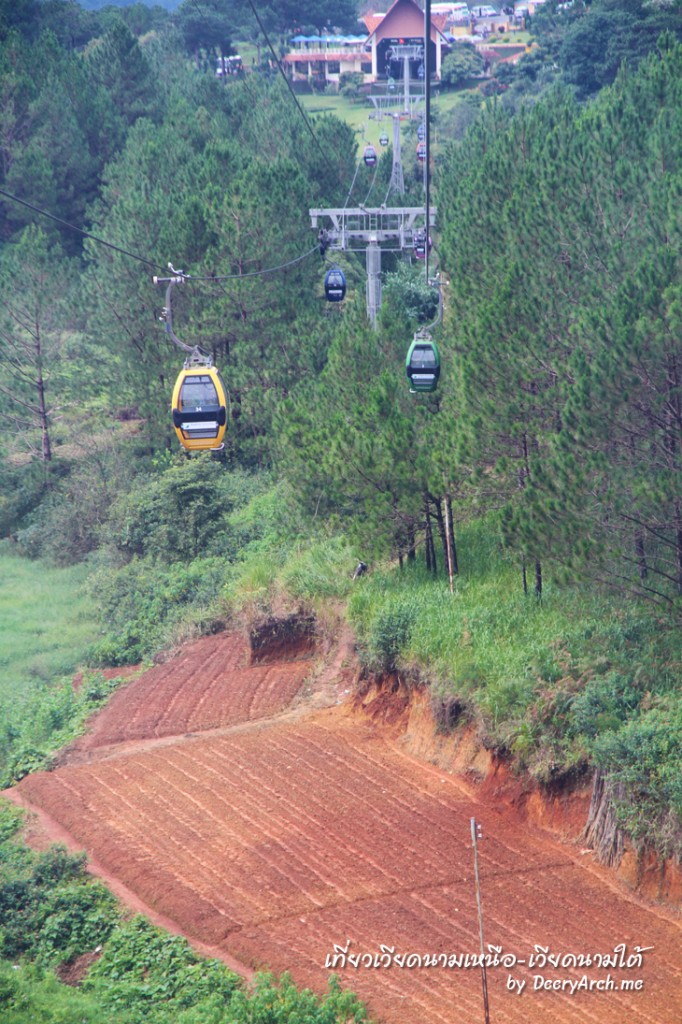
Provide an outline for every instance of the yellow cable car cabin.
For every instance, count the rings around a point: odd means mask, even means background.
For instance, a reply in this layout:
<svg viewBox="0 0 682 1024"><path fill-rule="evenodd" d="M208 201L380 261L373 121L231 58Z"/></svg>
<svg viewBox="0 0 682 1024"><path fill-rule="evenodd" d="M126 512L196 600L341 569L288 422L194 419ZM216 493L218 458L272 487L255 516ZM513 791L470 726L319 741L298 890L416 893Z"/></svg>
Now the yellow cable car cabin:
<svg viewBox="0 0 682 1024"><path fill-rule="evenodd" d="M218 370L214 366L189 363L180 373L175 384L172 400L172 415L174 428L181 444L187 451L216 450L222 448L227 418L227 391Z"/></svg>

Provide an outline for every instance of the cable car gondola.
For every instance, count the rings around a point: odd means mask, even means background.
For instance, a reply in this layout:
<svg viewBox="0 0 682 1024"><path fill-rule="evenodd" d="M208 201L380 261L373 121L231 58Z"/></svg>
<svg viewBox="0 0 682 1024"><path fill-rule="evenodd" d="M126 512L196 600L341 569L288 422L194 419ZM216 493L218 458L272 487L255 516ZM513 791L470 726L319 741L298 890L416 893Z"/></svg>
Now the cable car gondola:
<svg viewBox="0 0 682 1024"><path fill-rule="evenodd" d="M388 135L385 131L380 134L379 141L381 146L384 147L388 145L389 139Z"/></svg>
<svg viewBox="0 0 682 1024"><path fill-rule="evenodd" d="M339 302L344 299L346 292L346 282L345 275L339 266L333 266L327 271L324 281L325 295L327 300L331 302Z"/></svg>
<svg viewBox="0 0 682 1024"><path fill-rule="evenodd" d="M406 356L406 372L411 384L411 392L431 392L435 390L440 376L440 358L437 346L428 334L416 334Z"/></svg>
<svg viewBox="0 0 682 1024"><path fill-rule="evenodd" d="M172 412L173 424L178 438L183 448L189 451L221 449L226 428L227 414L227 391L218 370L208 362L189 358L176 381L172 398Z"/></svg>
<svg viewBox="0 0 682 1024"><path fill-rule="evenodd" d="M368 167L372 167L376 165L377 161L377 157L376 150L374 146L370 144L365 146L363 157L365 163Z"/></svg>
<svg viewBox="0 0 682 1024"><path fill-rule="evenodd" d="M416 153L418 161L422 163L426 160L426 151L427 153L426 144L424 141L419 141L416 148Z"/></svg>
<svg viewBox="0 0 682 1024"><path fill-rule="evenodd" d="M426 137L426 127L424 121L420 121L417 130L417 137L419 141L424 141Z"/></svg>
<svg viewBox="0 0 682 1024"><path fill-rule="evenodd" d="M426 259L427 246L430 253L432 246L432 241L429 235L427 244L427 234L423 231L417 231L414 236L413 248L415 257L418 259Z"/></svg>

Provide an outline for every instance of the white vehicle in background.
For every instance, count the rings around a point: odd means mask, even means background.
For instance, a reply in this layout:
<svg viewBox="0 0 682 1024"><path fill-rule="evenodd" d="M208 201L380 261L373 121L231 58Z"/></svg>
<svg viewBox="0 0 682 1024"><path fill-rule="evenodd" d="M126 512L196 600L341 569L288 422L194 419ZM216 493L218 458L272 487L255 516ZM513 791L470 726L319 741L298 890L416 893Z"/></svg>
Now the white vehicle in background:
<svg viewBox="0 0 682 1024"><path fill-rule="evenodd" d="M222 57L217 59L216 76L221 77L227 75L236 74L242 70L243 64L241 56L238 53L237 55Z"/></svg>
<svg viewBox="0 0 682 1024"><path fill-rule="evenodd" d="M467 3L432 3L431 8L432 14L444 14L448 16L448 20L452 21L463 18L469 17L469 7Z"/></svg>

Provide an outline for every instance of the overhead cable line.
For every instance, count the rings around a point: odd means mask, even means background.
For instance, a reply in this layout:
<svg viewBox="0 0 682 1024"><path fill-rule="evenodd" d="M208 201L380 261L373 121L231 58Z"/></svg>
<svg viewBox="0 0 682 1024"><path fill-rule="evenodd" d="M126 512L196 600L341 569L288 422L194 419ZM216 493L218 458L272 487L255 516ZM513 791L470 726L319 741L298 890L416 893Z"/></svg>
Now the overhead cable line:
<svg viewBox="0 0 682 1024"><path fill-rule="evenodd" d="M59 224L111 249L129 257L150 267L163 271L168 269L148 259L107 241L40 208L0 188L0 195L54 221ZM276 266L256 271L251 271L241 274L219 275L184 275L189 281L214 281L233 280L269 274L285 269L302 261L318 250L317 245L296 258Z"/></svg>
<svg viewBox="0 0 682 1024"><path fill-rule="evenodd" d="M253 0L249 0L249 4L261 30L275 62L300 113L305 123L307 128L320 152L331 170L338 176L338 169L334 167L327 154L316 135L308 118L299 101L276 53L260 16L254 4Z"/></svg>
<svg viewBox="0 0 682 1024"><path fill-rule="evenodd" d="M0 195L54 221L59 224L113 250L132 258L151 267L162 270L167 269L152 261L107 241L40 208L0 188Z"/></svg>
<svg viewBox="0 0 682 1024"><path fill-rule="evenodd" d="M344 211L347 207L350 200L358 173L363 161L359 159L356 165L355 172L343 207Z"/></svg>
<svg viewBox="0 0 682 1024"><path fill-rule="evenodd" d="M195 281L218 282L226 280L239 280L250 277L261 276L283 270L289 267L301 262L314 253L319 251L318 245L315 246L303 254L287 262L274 267L256 271L252 271L241 274L200 276L196 275L186 275L189 280Z"/></svg>

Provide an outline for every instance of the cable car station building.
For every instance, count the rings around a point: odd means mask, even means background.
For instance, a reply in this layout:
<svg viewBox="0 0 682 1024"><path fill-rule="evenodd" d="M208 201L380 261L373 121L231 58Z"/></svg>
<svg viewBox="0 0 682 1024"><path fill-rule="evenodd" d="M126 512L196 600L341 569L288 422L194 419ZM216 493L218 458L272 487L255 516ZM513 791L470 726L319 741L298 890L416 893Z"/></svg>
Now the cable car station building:
<svg viewBox="0 0 682 1024"><path fill-rule="evenodd" d="M292 49L284 58L284 63L288 68L294 81L321 77L327 82L337 82L343 72L362 72L365 85L389 79L401 79L403 74L403 61L391 59L393 47L413 45L423 50L424 38L424 12L414 0L396 0L386 13L367 14L363 19L369 34L365 37L321 36L310 37L300 36L292 38ZM430 49L430 65L436 79L440 78L442 59L451 46L444 33L447 15L440 14L431 16ZM410 78L418 80L422 58L416 58L410 62Z"/></svg>

